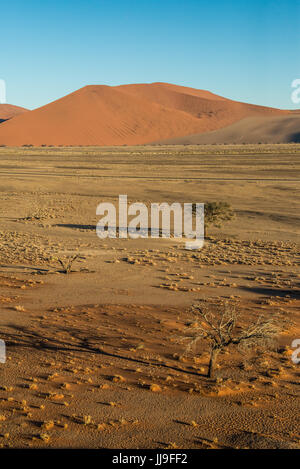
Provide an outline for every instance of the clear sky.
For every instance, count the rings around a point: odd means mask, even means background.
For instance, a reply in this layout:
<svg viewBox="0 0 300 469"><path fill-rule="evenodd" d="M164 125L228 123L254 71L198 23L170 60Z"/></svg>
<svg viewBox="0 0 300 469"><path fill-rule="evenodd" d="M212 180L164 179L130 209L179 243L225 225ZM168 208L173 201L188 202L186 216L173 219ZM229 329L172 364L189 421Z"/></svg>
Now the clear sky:
<svg viewBox="0 0 300 469"><path fill-rule="evenodd" d="M0 4L0 79L6 80L7 102L32 109L52 101L88 84L103 84L114 85L127 83L166 82L208 90L226 97L247 102L284 108L300 108L291 101L291 82L300 76L300 0L134 0L11 0Z"/></svg>

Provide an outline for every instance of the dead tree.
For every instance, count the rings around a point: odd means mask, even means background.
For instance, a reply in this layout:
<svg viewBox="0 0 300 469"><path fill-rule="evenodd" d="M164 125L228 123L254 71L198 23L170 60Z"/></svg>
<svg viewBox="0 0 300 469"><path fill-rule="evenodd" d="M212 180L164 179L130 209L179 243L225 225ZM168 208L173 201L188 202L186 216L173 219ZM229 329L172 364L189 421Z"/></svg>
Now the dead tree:
<svg viewBox="0 0 300 469"><path fill-rule="evenodd" d="M79 254L77 254L69 257L65 259L58 259L58 261L62 267L62 273L67 274L69 274L71 271L73 263L80 257Z"/></svg>
<svg viewBox="0 0 300 469"><path fill-rule="evenodd" d="M209 305L202 303L192 306L191 311L193 315L193 320L187 328L187 334L182 338L187 344L185 354L194 349L198 342L203 340L209 343L210 349L210 356L207 377L213 378L218 356L220 352L230 347L235 347L252 348L258 346L266 347L272 343L279 330L272 319L264 320L261 316L255 321L249 324L249 320L246 324L241 321L241 315L238 313L236 304L226 302L221 304L213 304Z"/></svg>

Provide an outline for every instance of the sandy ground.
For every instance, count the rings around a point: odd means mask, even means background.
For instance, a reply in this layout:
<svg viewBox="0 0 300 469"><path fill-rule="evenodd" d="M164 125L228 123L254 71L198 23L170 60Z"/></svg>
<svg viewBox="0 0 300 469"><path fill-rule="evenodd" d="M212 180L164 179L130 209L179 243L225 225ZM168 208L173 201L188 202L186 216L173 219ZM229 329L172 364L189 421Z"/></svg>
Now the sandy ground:
<svg viewBox="0 0 300 469"><path fill-rule="evenodd" d="M217 146L38 148L0 148L1 249L0 254L0 338L6 341L8 360L0 368L0 444L5 447L172 448L299 448L299 366L291 361L291 341L300 337L299 310L299 147L295 145ZM201 202L219 200L230 202L236 213L236 218L221 229L211 228L204 248L199 251L185 251L183 240L149 239L138 240L100 239L96 236L96 207L101 202L117 202L119 194L127 194L129 202ZM209 354L204 343L192 354L182 357L184 349L179 340L190 317L189 307L201 299L207 303L227 299L237 302L242 313L276 317L282 331L274 347L266 352L253 349L248 356L232 351L221 355L215 381L206 377ZM63 260L76 253L80 254L69 274L64 274L58 260Z"/></svg>

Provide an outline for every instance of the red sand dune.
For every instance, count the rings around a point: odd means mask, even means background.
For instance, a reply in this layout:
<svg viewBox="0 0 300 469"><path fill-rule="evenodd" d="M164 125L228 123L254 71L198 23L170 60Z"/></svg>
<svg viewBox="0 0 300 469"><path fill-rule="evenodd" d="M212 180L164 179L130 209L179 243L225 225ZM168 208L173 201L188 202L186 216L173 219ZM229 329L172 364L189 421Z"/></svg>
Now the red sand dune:
<svg viewBox="0 0 300 469"><path fill-rule="evenodd" d="M45 106L18 116L0 125L0 144L15 146L28 145L128 145L141 144L215 130L229 125L246 117L256 116L286 115L289 111L285 111L242 103L223 98L206 91L161 83L126 85L114 87L101 85L87 86Z"/></svg>
<svg viewBox="0 0 300 469"><path fill-rule="evenodd" d="M27 111L25 108L20 107L8 104L0 104L0 122L3 121L10 119L13 117L14 117Z"/></svg>

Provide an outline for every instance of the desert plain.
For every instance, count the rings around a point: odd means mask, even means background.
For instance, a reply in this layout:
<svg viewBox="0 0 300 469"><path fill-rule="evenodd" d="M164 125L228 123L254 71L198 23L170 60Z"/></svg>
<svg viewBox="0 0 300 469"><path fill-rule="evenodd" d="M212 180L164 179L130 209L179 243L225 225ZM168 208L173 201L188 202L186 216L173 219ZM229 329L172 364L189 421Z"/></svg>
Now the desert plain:
<svg viewBox="0 0 300 469"><path fill-rule="evenodd" d="M107 147L0 147L0 188L1 208L0 231L0 338L6 342L7 361L0 366L0 447L27 448L208 448L300 448L299 411L299 366L292 361L292 340L300 338L299 304L300 148L298 144L278 145L162 145ZM99 239L96 234L96 207L101 202L117 203L119 194L127 194L129 202L194 202L223 201L231 204L236 218L219 228L211 226L203 249L195 251L186 250L184 239ZM200 301L210 303L227 300L234 302L243 314L275 318L281 330L273 347L266 351L250 350L246 355L234 349L220 355L215 380L206 377L210 350L202 342L193 353L185 354L180 339L190 319L190 307ZM77 256L67 274L63 267L73 256Z"/></svg>

